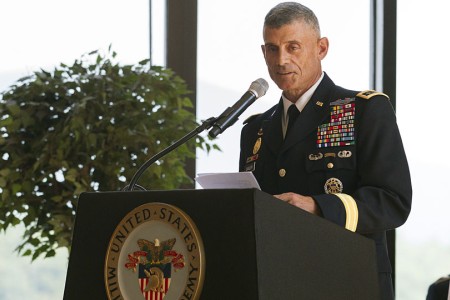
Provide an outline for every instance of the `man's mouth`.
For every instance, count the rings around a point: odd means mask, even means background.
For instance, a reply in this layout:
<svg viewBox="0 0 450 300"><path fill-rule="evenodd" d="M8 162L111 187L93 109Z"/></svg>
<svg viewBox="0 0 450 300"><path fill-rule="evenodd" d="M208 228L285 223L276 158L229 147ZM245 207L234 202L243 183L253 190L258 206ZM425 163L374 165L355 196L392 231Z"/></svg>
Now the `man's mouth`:
<svg viewBox="0 0 450 300"><path fill-rule="evenodd" d="M293 74L293 72L277 72L278 75L283 75L281 76Z"/></svg>

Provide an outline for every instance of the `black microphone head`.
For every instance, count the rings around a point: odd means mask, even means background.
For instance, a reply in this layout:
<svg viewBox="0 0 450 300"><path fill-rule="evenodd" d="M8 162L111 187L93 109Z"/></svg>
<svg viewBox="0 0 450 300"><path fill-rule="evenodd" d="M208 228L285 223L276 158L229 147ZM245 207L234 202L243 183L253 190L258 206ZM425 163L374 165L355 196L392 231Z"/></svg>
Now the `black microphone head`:
<svg viewBox="0 0 450 300"><path fill-rule="evenodd" d="M269 86L266 80L262 78L260 78L252 82L248 90L249 91L253 93L256 97L257 98L259 98L264 95L267 91L269 87Z"/></svg>

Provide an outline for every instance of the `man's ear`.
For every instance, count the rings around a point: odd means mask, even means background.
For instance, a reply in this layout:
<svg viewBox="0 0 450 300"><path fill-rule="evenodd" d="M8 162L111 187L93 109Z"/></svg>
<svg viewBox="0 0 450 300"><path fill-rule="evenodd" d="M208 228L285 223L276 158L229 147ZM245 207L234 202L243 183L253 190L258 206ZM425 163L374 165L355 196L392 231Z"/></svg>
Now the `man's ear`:
<svg viewBox="0 0 450 300"><path fill-rule="evenodd" d="M264 57L264 59L266 55L265 46L265 45L261 45L261 49Z"/></svg>
<svg viewBox="0 0 450 300"><path fill-rule="evenodd" d="M323 37L318 40L318 48L319 50L318 55L321 60L323 60L326 56L328 51L329 45L329 43L328 38L324 37Z"/></svg>

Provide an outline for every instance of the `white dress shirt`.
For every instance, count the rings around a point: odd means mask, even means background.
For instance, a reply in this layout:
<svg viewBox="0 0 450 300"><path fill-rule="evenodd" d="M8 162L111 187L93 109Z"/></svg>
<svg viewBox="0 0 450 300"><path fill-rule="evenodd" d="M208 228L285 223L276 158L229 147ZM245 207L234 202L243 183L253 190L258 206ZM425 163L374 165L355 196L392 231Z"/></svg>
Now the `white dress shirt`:
<svg viewBox="0 0 450 300"><path fill-rule="evenodd" d="M322 80L324 76L324 75L323 71L321 76L314 85L303 94L295 103L296 107L301 113L302 111L308 102L311 98L313 94ZM288 120L289 122L287 112L290 106L295 104L288 100L282 93L283 104L284 110L282 121L283 139L286 135Z"/></svg>

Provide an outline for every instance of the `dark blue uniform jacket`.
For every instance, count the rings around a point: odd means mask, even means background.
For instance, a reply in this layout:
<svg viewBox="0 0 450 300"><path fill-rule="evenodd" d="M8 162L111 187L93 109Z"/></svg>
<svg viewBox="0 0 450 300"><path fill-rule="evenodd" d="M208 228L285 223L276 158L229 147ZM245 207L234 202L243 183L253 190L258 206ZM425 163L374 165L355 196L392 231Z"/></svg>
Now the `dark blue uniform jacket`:
<svg viewBox="0 0 450 300"><path fill-rule="evenodd" d="M355 231L375 241L379 272L392 272L387 251L386 232L403 224L410 213L412 196L411 180L407 161L393 108L387 96L376 92L360 93L336 86L326 74L322 81L296 121L287 138L283 140L281 122L283 111L282 101L264 113L253 118L242 128L241 139L240 171L252 171L260 185L262 190L272 195L288 192L292 192L313 197L321 209L323 218L344 227L348 216L344 203L335 193L325 193L327 181L337 179L339 183L339 193L349 195L356 204L358 217ZM340 107L338 99L346 103L353 103L353 141L329 143L324 142L318 134L321 128L330 127L333 109ZM343 137L348 134L337 131L335 137Z"/></svg>

